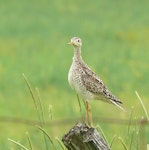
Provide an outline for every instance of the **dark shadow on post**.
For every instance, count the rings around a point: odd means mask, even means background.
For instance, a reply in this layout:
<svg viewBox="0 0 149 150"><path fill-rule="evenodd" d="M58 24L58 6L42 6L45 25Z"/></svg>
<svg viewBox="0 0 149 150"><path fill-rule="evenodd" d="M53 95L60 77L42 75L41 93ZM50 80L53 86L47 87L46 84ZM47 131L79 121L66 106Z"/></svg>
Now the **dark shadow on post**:
<svg viewBox="0 0 149 150"><path fill-rule="evenodd" d="M69 132L62 137L62 140L64 144L68 150L110 150L109 146L108 145L96 129L88 126L87 124L83 123L83 124L79 122L72 128L71 128Z"/></svg>

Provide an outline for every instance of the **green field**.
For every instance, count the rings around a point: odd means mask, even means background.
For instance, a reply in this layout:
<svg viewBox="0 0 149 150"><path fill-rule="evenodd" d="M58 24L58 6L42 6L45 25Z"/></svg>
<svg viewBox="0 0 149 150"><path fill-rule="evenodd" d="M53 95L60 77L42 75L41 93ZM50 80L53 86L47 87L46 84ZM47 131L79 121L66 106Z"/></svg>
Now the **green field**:
<svg viewBox="0 0 149 150"><path fill-rule="evenodd" d="M0 108L0 149L6 150L9 149L21 149L7 139L10 138L17 141L29 148L29 145L27 141L26 132L28 132L34 148L36 150L46 149L42 134L34 125L25 124L13 119L5 121L1 118L6 117L16 118L19 120L39 120L37 114L32 98L22 75L24 73L29 80L33 88L35 95L37 95L36 86L39 89L44 109L44 114L46 121L50 121L51 125L44 127L53 140L58 149L62 149L55 138L61 139L62 135L68 131L79 119L81 116L75 92L69 87L67 80L68 71L72 60L73 52L73 48L67 44L72 36L78 36L82 38L83 43L82 54L85 61L102 79L113 93L123 100L127 113L125 113L111 105L96 101L91 103L93 115L97 119L94 124L100 125L110 143L114 135L121 136L129 148L131 140L130 136L127 136L128 125L114 124L100 121L100 118L112 118L129 120L131 108L134 105L134 109L132 118L140 121L142 116L146 117L142 107L135 93L136 90L141 97L148 112L149 105L148 101L149 95L148 88L149 90L149 19L148 15L149 7L149 1L130 0L122 1L114 0L112 1L108 0L82 1L78 0L74 1L70 0L49 1L43 0L44 1L26 0L22 1L16 0L1 0L0 3ZM135 129L140 130L139 134L134 136L132 146L132 150L136 150L136 145L135 139L138 139L138 149L145 149L148 142L149 144L149 126L144 126L139 129L138 125L130 126L131 133ZM113 150L124 149L118 137L112 145ZM49 105L52 105L53 120L50 120ZM49 141L50 150L53 148Z"/></svg>

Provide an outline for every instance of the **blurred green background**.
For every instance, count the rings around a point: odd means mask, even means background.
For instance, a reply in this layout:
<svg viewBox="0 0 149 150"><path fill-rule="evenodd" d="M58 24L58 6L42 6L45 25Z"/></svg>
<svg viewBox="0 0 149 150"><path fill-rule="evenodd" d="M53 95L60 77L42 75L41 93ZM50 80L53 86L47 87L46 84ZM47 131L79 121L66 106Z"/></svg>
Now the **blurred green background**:
<svg viewBox="0 0 149 150"><path fill-rule="evenodd" d="M140 119L144 116L144 112L134 91L138 91L148 111L149 105L148 101L149 93L149 25L149 19L148 15L149 9L149 1L129 0L122 1L114 0L96 0L92 1L78 0L74 1L70 0L49 1L45 0L41 1L37 0L26 0L22 1L16 0L1 0L0 3L0 108L0 117L9 117L21 119L38 120L37 113L32 99L22 75L23 72L30 81L33 88L38 87L44 108L44 114L46 121L53 122L66 119L72 119L72 122L66 121L63 123L54 123L46 127L47 132L54 140L55 144L59 147L55 137L61 139L62 135L68 131L79 119L81 116L75 92L69 87L67 80L68 71L72 61L73 52L73 48L67 45L71 37L76 36L81 37L83 42L82 53L85 62L98 74L113 93L123 100L127 113L122 112L114 106L96 101L91 103L94 118L95 117L100 120L95 122L95 125L99 124L102 128L108 140L111 141L114 135L121 136L128 145L131 143L126 134L129 125L112 124L101 122L100 118L111 118L124 119L129 120L131 107L134 106L133 119ZM19 141L28 148L26 133L28 131L35 150L45 149L43 138L40 131L33 125L22 124L13 120L9 121L0 120L0 149L18 149L15 145L7 140L10 138ZM141 136L145 144L149 142L149 127L146 126ZM113 149L122 149L122 145L118 139L113 145ZM50 120L49 105L52 105L53 121ZM136 149L136 144L132 143L132 149ZM132 125L131 129L136 128ZM35 89L35 95L37 94Z"/></svg>

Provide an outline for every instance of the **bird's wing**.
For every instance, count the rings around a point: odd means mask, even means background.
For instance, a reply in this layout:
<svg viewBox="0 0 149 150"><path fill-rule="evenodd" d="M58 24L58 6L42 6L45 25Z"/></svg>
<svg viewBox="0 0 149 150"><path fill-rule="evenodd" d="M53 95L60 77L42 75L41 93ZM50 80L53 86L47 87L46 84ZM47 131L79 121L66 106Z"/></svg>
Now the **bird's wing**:
<svg viewBox="0 0 149 150"><path fill-rule="evenodd" d="M115 105L123 111L127 112L126 111L122 106L121 108L120 104L122 104L122 100L121 102L117 97L112 94L111 93L106 87L102 81L102 80L99 79L96 74L93 74L95 73L91 71L87 71L84 75L81 76L81 79L83 83L86 88L86 90L87 90L95 95L95 98L99 99L104 101Z"/></svg>
<svg viewBox="0 0 149 150"><path fill-rule="evenodd" d="M104 84L102 80L93 72L91 70L88 66L84 65L82 66L84 73L85 74L82 74L81 78L82 82L86 88L86 90L87 90L93 93L95 96L96 97L98 98L99 96L99 100L101 97L101 100L109 100L109 103L113 103L113 104L116 103L122 103L122 101L121 101L115 96L110 92ZM114 101L114 103L113 102L111 101Z"/></svg>

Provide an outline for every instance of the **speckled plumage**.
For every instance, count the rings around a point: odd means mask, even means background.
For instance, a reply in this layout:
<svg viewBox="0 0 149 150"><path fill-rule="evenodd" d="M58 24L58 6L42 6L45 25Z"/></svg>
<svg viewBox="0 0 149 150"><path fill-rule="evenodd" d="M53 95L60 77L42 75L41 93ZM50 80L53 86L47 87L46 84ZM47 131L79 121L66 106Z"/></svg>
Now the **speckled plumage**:
<svg viewBox="0 0 149 150"><path fill-rule="evenodd" d="M94 100L100 100L113 104L117 106L121 109L124 110L119 104L122 104L122 101L112 94L104 84L102 80L85 64L81 56L81 48L82 44L81 39L77 37L73 37L71 40L71 42L69 44L73 45L74 49L74 52L73 61L69 71L68 78L69 83L72 88L73 89L75 90L77 94L87 101Z"/></svg>

